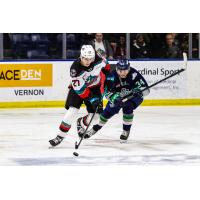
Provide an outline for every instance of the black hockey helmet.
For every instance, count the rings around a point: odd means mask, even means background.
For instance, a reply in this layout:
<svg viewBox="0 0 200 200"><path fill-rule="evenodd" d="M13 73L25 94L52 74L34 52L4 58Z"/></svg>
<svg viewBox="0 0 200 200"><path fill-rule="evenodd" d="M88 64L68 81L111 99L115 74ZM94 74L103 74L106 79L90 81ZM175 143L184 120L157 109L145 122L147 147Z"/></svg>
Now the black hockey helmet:
<svg viewBox="0 0 200 200"><path fill-rule="evenodd" d="M121 59L123 60L119 60L116 65L116 69L119 70L129 70L130 68L130 62L126 59Z"/></svg>

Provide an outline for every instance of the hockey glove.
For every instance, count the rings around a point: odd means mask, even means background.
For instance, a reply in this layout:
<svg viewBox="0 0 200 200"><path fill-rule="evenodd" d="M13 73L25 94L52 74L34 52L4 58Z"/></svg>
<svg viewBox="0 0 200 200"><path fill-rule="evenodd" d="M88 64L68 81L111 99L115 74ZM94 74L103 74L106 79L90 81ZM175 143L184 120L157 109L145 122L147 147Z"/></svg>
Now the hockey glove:
<svg viewBox="0 0 200 200"><path fill-rule="evenodd" d="M134 88L133 90L132 88L133 96L134 97L139 97L137 96L143 97L143 94L139 88Z"/></svg>
<svg viewBox="0 0 200 200"><path fill-rule="evenodd" d="M133 89L129 92L131 93L129 93L125 96L122 98L122 102L124 103L131 99L137 98L138 97L143 98L143 94L140 89L136 88Z"/></svg>
<svg viewBox="0 0 200 200"><path fill-rule="evenodd" d="M98 97L93 97L89 99L89 101L91 104L94 110L96 110L96 109L100 103L101 101L102 100Z"/></svg>
<svg viewBox="0 0 200 200"><path fill-rule="evenodd" d="M106 96L108 100L109 101L116 106L121 106L122 104L122 100L120 96L120 93L116 92L118 93L110 93L106 95Z"/></svg>

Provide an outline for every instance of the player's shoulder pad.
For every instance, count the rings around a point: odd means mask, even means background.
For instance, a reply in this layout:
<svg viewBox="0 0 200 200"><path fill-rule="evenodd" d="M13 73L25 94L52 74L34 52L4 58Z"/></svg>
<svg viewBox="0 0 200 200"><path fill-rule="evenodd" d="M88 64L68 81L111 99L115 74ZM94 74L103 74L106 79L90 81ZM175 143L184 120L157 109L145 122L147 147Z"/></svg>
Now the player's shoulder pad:
<svg viewBox="0 0 200 200"><path fill-rule="evenodd" d="M72 64L70 68L70 75L72 78L75 77L79 76L79 75L81 72L82 71L80 65L80 59L76 59L78 60L75 60Z"/></svg>
<svg viewBox="0 0 200 200"><path fill-rule="evenodd" d="M131 73L135 73L133 72L139 73L135 68L131 67L130 68Z"/></svg>
<svg viewBox="0 0 200 200"><path fill-rule="evenodd" d="M139 73L140 72L136 70L136 69L132 67L130 68L130 72L132 75L132 79L134 80L137 76L141 77L143 76Z"/></svg>
<svg viewBox="0 0 200 200"><path fill-rule="evenodd" d="M145 79L141 73L134 68L131 68L132 77L132 81L133 80L137 79L135 80L142 79L144 81L145 85L147 85L148 87L148 85Z"/></svg>

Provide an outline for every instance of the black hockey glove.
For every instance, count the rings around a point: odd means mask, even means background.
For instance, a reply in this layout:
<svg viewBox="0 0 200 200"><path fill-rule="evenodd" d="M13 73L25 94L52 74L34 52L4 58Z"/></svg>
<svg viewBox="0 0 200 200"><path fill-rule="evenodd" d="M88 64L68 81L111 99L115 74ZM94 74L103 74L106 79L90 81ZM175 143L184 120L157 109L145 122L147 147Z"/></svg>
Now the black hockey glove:
<svg viewBox="0 0 200 200"><path fill-rule="evenodd" d="M142 99L143 95L143 94L139 88L134 88L133 90L132 88L133 96L134 97L138 97L139 95Z"/></svg>

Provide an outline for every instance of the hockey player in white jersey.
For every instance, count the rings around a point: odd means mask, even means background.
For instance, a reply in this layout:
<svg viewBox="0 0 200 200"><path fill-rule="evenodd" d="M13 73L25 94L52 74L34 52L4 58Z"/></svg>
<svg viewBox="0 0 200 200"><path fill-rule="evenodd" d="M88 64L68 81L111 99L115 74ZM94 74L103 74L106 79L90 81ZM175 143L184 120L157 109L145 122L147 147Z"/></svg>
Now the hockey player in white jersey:
<svg viewBox="0 0 200 200"><path fill-rule="evenodd" d="M67 134L68 131L70 130L73 119L77 116L79 108L84 101L89 115L82 117L77 120L77 127L79 135L81 138L93 114L98 106L98 110L97 113L101 113L103 110L102 96L104 92L104 88L105 74L110 72L110 65L103 59L98 56L95 51L91 45L83 45L81 49L80 59L79 57L76 61L74 61L70 69L71 83L69 87L69 91L66 102L65 107L67 111L59 127L59 132L57 136L53 139L49 140L49 142L53 147L61 143Z"/></svg>

